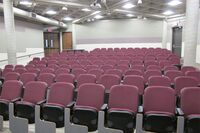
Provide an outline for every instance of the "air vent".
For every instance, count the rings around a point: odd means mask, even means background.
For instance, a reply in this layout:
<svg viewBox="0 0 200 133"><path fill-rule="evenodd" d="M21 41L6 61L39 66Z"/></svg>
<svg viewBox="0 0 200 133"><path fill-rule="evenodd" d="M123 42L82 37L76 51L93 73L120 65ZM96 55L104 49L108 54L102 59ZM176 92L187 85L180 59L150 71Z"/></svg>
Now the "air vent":
<svg viewBox="0 0 200 133"><path fill-rule="evenodd" d="M36 15L38 14L31 12L31 16L32 18L36 18Z"/></svg>

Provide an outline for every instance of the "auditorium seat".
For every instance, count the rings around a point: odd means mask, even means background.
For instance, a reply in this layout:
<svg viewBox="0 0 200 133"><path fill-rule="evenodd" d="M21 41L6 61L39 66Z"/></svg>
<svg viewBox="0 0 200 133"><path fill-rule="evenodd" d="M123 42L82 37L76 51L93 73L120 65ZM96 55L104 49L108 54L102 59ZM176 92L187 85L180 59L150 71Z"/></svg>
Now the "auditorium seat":
<svg viewBox="0 0 200 133"><path fill-rule="evenodd" d="M171 87L171 80L166 76L151 76L148 80L148 86L160 86Z"/></svg>
<svg viewBox="0 0 200 133"><path fill-rule="evenodd" d="M76 102L75 106L73 110L72 122L76 124L83 125L87 126L89 132L91 131L95 131L97 128L98 116L98 112L101 108L103 104L104 100L104 93L105 89L104 86L97 84L91 83L87 83L82 85L81 85L78 90L78 93Z"/></svg>
<svg viewBox="0 0 200 133"><path fill-rule="evenodd" d="M74 84L75 78L76 77L72 74L60 74L56 76L55 81L58 82L66 82Z"/></svg>
<svg viewBox="0 0 200 133"><path fill-rule="evenodd" d="M177 70L178 71L179 70L178 67L174 66L165 66L163 70L165 72L171 70Z"/></svg>
<svg viewBox="0 0 200 133"><path fill-rule="evenodd" d="M111 65L105 64L107 65L103 65L99 68L101 69L105 72L110 69L113 69L114 67L115 66Z"/></svg>
<svg viewBox="0 0 200 133"><path fill-rule="evenodd" d="M199 101L200 95L200 88L198 87L185 87L181 92L181 110L183 111L185 119L185 126L184 124L185 133L199 133L200 131L200 99Z"/></svg>
<svg viewBox="0 0 200 133"><path fill-rule="evenodd" d="M165 133L168 132L174 132L176 129L176 113L175 115L176 107L176 100L175 91L169 87L157 86L153 86L145 89L143 99L143 112L144 116L143 121L143 128L145 131Z"/></svg>
<svg viewBox="0 0 200 133"><path fill-rule="evenodd" d="M43 73L41 74L37 77L38 82L39 81L44 82L49 86L47 87L51 86L52 82L53 84L55 80L55 75L51 73Z"/></svg>
<svg viewBox="0 0 200 133"><path fill-rule="evenodd" d="M196 68L192 66L183 66L181 69L182 72L185 76L186 72L191 71L197 71L197 68Z"/></svg>
<svg viewBox="0 0 200 133"><path fill-rule="evenodd" d="M24 73L20 75L20 80L23 84L24 87L28 82L32 81L36 81L37 77L37 74L33 73Z"/></svg>
<svg viewBox="0 0 200 133"><path fill-rule="evenodd" d="M137 113L138 105L138 89L136 86L126 85L115 85L111 87L110 95L108 105L106 109L107 113L106 123L109 128L119 129L120 130L124 131L124 133L132 133L135 127L136 113Z"/></svg>
<svg viewBox="0 0 200 133"><path fill-rule="evenodd" d="M56 77L61 74L69 74L70 72L70 70L66 68L58 68L55 72Z"/></svg>
<svg viewBox="0 0 200 133"><path fill-rule="evenodd" d="M104 74L104 71L101 69L92 69L88 71L88 74L92 74L96 76L97 82L99 80L100 76Z"/></svg>
<svg viewBox="0 0 200 133"><path fill-rule="evenodd" d="M49 73L54 74L55 72L55 70L51 68L45 67L47 68L44 68L40 69L40 74L47 73Z"/></svg>
<svg viewBox="0 0 200 133"><path fill-rule="evenodd" d="M15 101L20 100L22 93L22 83L19 81L14 80L10 80L5 82L4 83L2 87L2 91L0 97L0 115L2 115L4 120L8 120L9 116L9 103L12 102L17 102Z"/></svg>
<svg viewBox="0 0 200 133"><path fill-rule="evenodd" d="M186 76L188 76L196 78L198 82L198 85L200 85L200 71L188 71L187 73L186 71Z"/></svg>
<svg viewBox="0 0 200 133"><path fill-rule="evenodd" d="M80 74L77 78L77 83L76 88L79 88L82 84L89 83L96 83L96 76L92 74Z"/></svg>
<svg viewBox="0 0 200 133"><path fill-rule="evenodd" d="M26 73L27 72L26 68L16 68L15 67L14 72L21 74Z"/></svg>
<svg viewBox="0 0 200 133"><path fill-rule="evenodd" d="M6 74L10 72L13 72L13 68L6 68L4 69L3 69L2 73L2 77L5 77Z"/></svg>
<svg viewBox="0 0 200 133"><path fill-rule="evenodd" d="M158 65L149 65L146 67L146 71L149 70L156 70L161 71L161 67Z"/></svg>
<svg viewBox="0 0 200 133"><path fill-rule="evenodd" d="M135 75L142 76L143 78L144 74L142 71L135 69L131 69L124 72L126 73L124 74L125 76L130 75Z"/></svg>
<svg viewBox="0 0 200 133"><path fill-rule="evenodd" d="M25 85L23 97L21 100L22 101L17 101L15 105L16 116L28 119L29 123L34 123L35 117L34 119L35 113L34 115L35 109L35 105L38 104L38 105L44 102L46 97L47 84L44 82L35 81L31 81Z"/></svg>
<svg viewBox="0 0 200 133"><path fill-rule="evenodd" d="M27 72L30 73L34 73L38 75L40 74L40 69L36 68L27 68Z"/></svg>
<svg viewBox="0 0 200 133"><path fill-rule="evenodd" d="M107 70L106 70L104 74L113 74L119 76L121 79L122 77L122 71L118 69L109 69Z"/></svg>
<svg viewBox="0 0 200 133"><path fill-rule="evenodd" d="M87 72L85 69L81 68L73 68L72 66L72 74L76 75L75 76L75 79L77 79L80 74L86 74Z"/></svg>
<svg viewBox="0 0 200 133"><path fill-rule="evenodd" d="M42 107L42 115L44 119L44 120L54 122L56 123L56 127L63 127L64 125L64 109L69 106L72 102L73 98L73 91L74 87L73 84L70 83L58 82L53 84L50 87L50 89L47 101Z"/></svg>
<svg viewBox="0 0 200 133"><path fill-rule="evenodd" d="M20 76L20 74L15 72L9 72L5 75L4 79L4 83L5 81L14 80L19 80Z"/></svg>
<svg viewBox="0 0 200 133"><path fill-rule="evenodd" d="M11 69L14 69L14 66L10 64L6 65L5 65L4 69L9 69L7 68Z"/></svg>
<svg viewBox="0 0 200 133"><path fill-rule="evenodd" d="M162 75L161 71L157 70L149 70L144 73L144 77L145 83L147 83L149 78L152 76L162 76Z"/></svg>
<svg viewBox="0 0 200 133"><path fill-rule="evenodd" d="M165 71L164 75L170 78L172 84L174 84L174 82L175 78L180 76L184 76L184 75L181 71L175 70L167 70L169 71Z"/></svg>

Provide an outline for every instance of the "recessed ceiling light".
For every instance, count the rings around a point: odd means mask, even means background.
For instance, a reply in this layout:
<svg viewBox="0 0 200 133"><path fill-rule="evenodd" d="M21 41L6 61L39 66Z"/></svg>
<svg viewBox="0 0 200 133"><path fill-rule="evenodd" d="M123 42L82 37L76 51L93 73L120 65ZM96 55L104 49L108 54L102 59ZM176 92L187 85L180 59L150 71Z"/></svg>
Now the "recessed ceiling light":
<svg viewBox="0 0 200 133"><path fill-rule="evenodd" d="M91 10L87 8L83 8L82 11L88 12L91 11Z"/></svg>
<svg viewBox="0 0 200 133"><path fill-rule="evenodd" d="M57 12L53 10L50 10L46 12L46 14L53 15L55 15Z"/></svg>
<svg viewBox="0 0 200 133"><path fill-rule="evenodd" d="M97 15L93 18L98 19L102 19L104 17L100 15Z"/></svg>
<svg viewBox="0 0 200 133"><path fill-rule="evenodd" d="M67 11L69 9L66 7L62 7L62 11L63 10Z"/></svg>
<svg viewBox="0 0 200 133"><path fill-rule="evenodd" d="M23 0L25 1L21 1L18 3L22 5L31 6L33 3L31 1L27 1Z"/></svg>
<svg viewBox="0 0 200 133"><path fill-rule="evenodd" d="M138 0L138 4L142 4L142 0Z"/></svg>
<svg viewBox="0 0 200 133"><path fill-rule="evenodd" d="M126 9L130 9L136 6L131 3L128 3L122 6L122 7Z"/></svg>
<svg viewBox="0 0 200 133"><path fill-rule="evenodd" d="M91 19L88 19L87 22L91 22Z"/></svg>
<svg viewBox="0 0 200 133"><path fill-rule="evenodd" d="M174 12L169 10L162 13L165 15L170 15L174 14Z"/></svg>
<svg viewBox="0 0 200 133"><path fill-rule="evenodd" d="M135 15L131 14L128 14L125 16L129 17L133 17Z"/></svg>
<svg viewBox="0 0 200 133"><path fill-rule="evenodd" d="M70 17L66 17L64 18L63 19L63 20L67 21L71 21L74 20Z"/></svg>
<svg viewBox="0 0 200 133"><path fill-rule="evenodd" d="M169 2L168 5L172 6L176 6L180 4L181 4L183 3L179 0L173 0Z"/></svg>

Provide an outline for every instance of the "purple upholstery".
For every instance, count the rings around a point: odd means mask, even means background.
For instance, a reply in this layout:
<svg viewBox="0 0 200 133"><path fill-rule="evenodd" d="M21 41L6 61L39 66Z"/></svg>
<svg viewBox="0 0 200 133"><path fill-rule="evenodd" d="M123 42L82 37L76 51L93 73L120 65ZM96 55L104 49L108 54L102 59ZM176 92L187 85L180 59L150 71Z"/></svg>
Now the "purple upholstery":
<svg viewBox="0 0 200 133"><path fill-rule="evenodd" d="M35 104L40 101L44 100L46 95L47 85L45 82L36 81L32 81L28 83L25 86L23 98L23 100L21 101L28 102Z"/></svg>
<svg viewBox="0 0 200 133"><path fill-rule="evenodd" d="M144 77L145 83L147 83L149 78L152 76L162 76L162 75L161 71L157 70L149 70L145 72Z"/></svg>
<svg viewBox="0 0 200 133"><path fill-rule="evenodd" d="M188 87L197 87L198 86L198 82L195 78L191 77L184 76L180 76L180 77L175 78L175 90L177 95L180 96L180 93L183 88Z"/></svg>
<svg viewBox="0 0 200 133"><path fill-rule="evenodd" d="M114 69L118 69L122 71L122 73L126 73L124 72L129 69L129 66L125 65L118 65L114 67L116 68Z"/></svg>
<svg viewBox="0 0 200 133"><path fill-rule="evenodd" d="M157 65L150 65L146 67L146 70L157 70L161 71L161 67Z"/></svg>
<svg viewBox="0 0 200 133"><path fill-rule="evenodd" d="M26 67L23 65L15 65L15 68L13 69L24 68Z"/></svg>
<svg viewBox="0 0 200 133"><path fill-rule="evenodd" d="M22 74L26 72L27 72L26 68L17 68L13 70L15 71L13 72L16 72L20 74Z"/></svg>
<svg viewBox="0 0 200 133"><path fill-rule="evenodd" d="M157 61L153 60L148 60L144 62L145 67L149 67L147 66L153 65L158 66L159 64Z"/></svg>
<svg viewBox="0 0 200 133"><path fill-rule="evenodd" d="M177 70L178 72L178 67L174 66L165 66L163 70L166 71L173 70Z"/></svg>
<svg viewBox="0 0 200 133"><path fill-rule="evenodd" d="M182 90L181 91L181 108L186 116L193 115L197 114L200 115L200 99L199 101L200 95L200 88L198 87L187 87Z"/></svg>
<svg viewBox="0 0 200 133"><path fill-rule="evenodd" d="M115 67L112 65L102 65L100 68L105 72L110 69L113 69Z"/></svg>
<svg viewBox="0 0 200 133"><path fill-rule="evenodd" d="M22 83L19 81L14 80L10 80L5 82L4 83L2 87L2 90L0 98L1 99L9 100L9 101L19 97L21 97L22 91Z"/></svg>
<svg viewBox="0 0 200 133"><path fill-rule="evenodd" d="M10 64L6 65L5 65L4 69L14 69L14 66Z"/></svg>
<svg viewBox="0 0 200 133"><path fill-rule="evenodd" d="M131 62L131 66L139 65L143 65L143 60L132 60Z"/></svg>
<svg viewBox="0 0 200 133"><path fill-rule="evenodd" d="M151 76L148 80L148 86L163 86L170 87L171 85L171 80L166 76Z"/></svg>
<svg viewBox="0 0 200 133"><path fill-rule="evenodd" d="M134 75L143 76L145 74L141 71L136 69L132 69L125 71L125 74L123 75Z"/></svg>
<svg viewBox="0 0 200 133"><path fill-rule="evenodd" d="M124 65L129 66L129 60L119 60L117 64L118 65Z"/></svg>
<svg viewBox="0 0 200 133"><path fill-rule="evenodd" d="M13 68L7 68L2 71L2 75L4 78L6 74L10 72L13 72Z"/></svg>
<svg viewBox="0 0 200 133"><path fill-rule="evenodd" d="M173 63L167 60L163 61L160 61L159 64L162 69L166 66L171 66L172 64Z"/></svg>
<svg viewBox="0 0 200 133"><path fill-rule="evenodd" d="M79 61L79 64L84 66L89 65L91 65L91 62L88 60L83 60Z"/></svg>
<svg viewBox="0 0 200 133"><path fill-rule="evenodd" d="M39 57L35 57L34 56L33 61L35 61L39 62L40 60L40 58Z"/></svg>
<svg viewBox="0 0 200 133"><path fill-rule="evenodd" d="M174 81L176 77L183 76L184 75L181 71L175 70L169 70L165 72L165 76L169 77L171 81L171 83L174 83Z"/></svg>
<svg viewBox="0 0 200 133"><path fill-rule="evenodd" d="M100 110L101 106L103 105L104 99L104 93L105 89L104 86L97 84L91 83L87 83L82 85L79 87L76 103L76 106L89 107L87 106L92 107L93 107L98 110Z"/></svg>
<svg viewBox="0 0 200 133"><path fill-rule="evenodd" d="M80 74L77 79L77 88L81 87L79 86L85 83L96 83L96 76L92 74Z"/></svg>
<svg viewBox="0 0 200 133"><path fill-rule="evenodd" d="M168 87L158 86L150 86L152 87L147 87L144 92L143 101L144 112L145 114L149 112L150 111L165 112L173 114L175 114L176 101L175 92L172 88Z"/></svg>
<svg viewBox="0 0 200 133"><path fill-rule="evenodd" d="M56 77L61 74L67 74L71 71L69 69L65 68L60 68L56 70L55 73Z"/></svg>
<svg viewBox="0 0 200 133"><path fill-rule="evenodd" d="M140 95L142 95L144 91L144 78L142 76L134 75L128 75L124 77L123 84L126 85L132 85L137 87L138 89L139 96Z"/></svg>
<svg viewBox="0 0 200 133"><path fill-rule="evenodd" d="M42 68L44 69L40 69L40 74L45 73L50 73L54 74L55 70L51 68Z"/></svg>
<svg viewBox="0 0 200 133"><path fill-rule="evenodd" d="M51 64L47 66L49 67L47 68L50 68L56 70L60 67L56 64Z"/></svg>
<svg viewBox="0 0 200 133"><path fill-rule="evenodd" d="M198 80L198 84L200 84L200 71L188 71L187 73L186 71L186 76L190 76L196 78Z"/></svg>
<svg viewBox="0 0 200 133"><path fill-rule="evenodd" d="M72 72L75 76L76 80L80 74L86 74L87 72L87 71L81 68L73 68L72 66Z"/></svg>
<svg viewBox="0 0 200 133"><path fill-rule="evenodd" d="M120 84L121 79L120 78L119 76L111 74L105 74L101 76L98 83L104 85L104 86L106 90L110 90L110 89L113 85L117 85Z"/></svg>
<svg viewBox="0 0 200 133"><path fill-rule="evenodd" d="M186 72L191 71L196 71L198 69L192 66L183 66L181 70L183 73L184 74L186 74Z"/></svg>
<svg viewBox="0 0 200 133"><path fill-rule="evenodd" d="M92 74L95 75L97 80L98 80L100 76L104 74L104 71L100 69L92 69L88 71L88 74Z"/></svg>
<svg viewBox="0 0 200 133"><path fill-rule="evenodd" d="M35 74L39 75L40 71L40 69L36 68L29 68L28 67L27 72L31 73L35 73Z"/></svg>
<svg viewBox="0 0 200 133"><path fill-rule="evenodd" d="M88 65L84 68L88 71L92 69L98 69L100 67L97 65Z"/></svg>
<svg viewBox="0 0 200 133"><path fill-rule="evenodd" d="M31 64L27 64L25 67L27 70L33 68L35 68L35 65Z"/></svg>
<svg viewBox="0 0 200 133"><path fill-rule="evenodd" d="M5 76L5 77L4 81L13 80L19 80L20 74L15 72L8 72Z"/></svg>
<svg viewBox="0 0 200 133"><path fill-rule="evenodd" d="M36 79L37 75L34 73L22 73L24 74L20 75L20 80L22 81L23 85L27 85L25 84L31 81L36 81Z"/></svg>
<svg viewBox="0 0 200 133"><path fill-rule="evenodd" d="M37 79L39 81L46 82L49 87L55 80L55 75L51 73L43 73L39 75Z"/></svg>
<svg viewBox="0 0 200 133"><path fill-rule="evenodd" d="M118 75L116 76L122 77L122 71L118 69L109 69L104 73L107 74L111 74Z"/></svg>
<svg viewBox="0 0 200 133"><path fill-rule="evenodd" d="M111 87L109 99L108 106L109 110L110 110L114 109L112 110L118 109L123 110L127 111L125 110L130 110L132 114L133 113L137 113L138 103L138 88L136 86L126 85L115 85Z"/></svg>
<svg viewBox="0 0 200 133"><path fill-rule="evenodd" d="M53 105L59 104L65 107L71 102L72 102L73 98L73 91L74 87L73 84L69 83L62 82L58 82L56 83L55 83L50 86L50 90L49 95L47 100L47 104L52 104L50 105L55 104Z"/></svg>
<svg viewBox="0 0 200 133"><path fill-rule="evenodd" d="M76 77L72 74L61 74L57 76L55 80L57 82L65 82L72 83L73 85L75 78Z"/></svg>
<svg viewBox="0 0 200 133"><path fill-rule="evenodd" d="M141 70L139 71L143 72L145 71L145 67L142 65L135 65L130 68L132 69L137 70Z"/></svg>

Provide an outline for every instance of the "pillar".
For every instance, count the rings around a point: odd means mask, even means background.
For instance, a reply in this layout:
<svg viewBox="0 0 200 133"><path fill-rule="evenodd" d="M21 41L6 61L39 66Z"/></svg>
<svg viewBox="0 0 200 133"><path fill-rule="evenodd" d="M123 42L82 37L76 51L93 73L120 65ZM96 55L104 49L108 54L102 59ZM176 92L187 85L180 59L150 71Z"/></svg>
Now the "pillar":
<svg viewBox="0 0 200 133"><path fill-rule="evenodd" d="M163 20L163 28L162 41L162 48L167 48L167 30L168 26L167 28L168 25L166 21L167 20Z"/></svg>
<svg viewBox="0 0 200 133"><path fill-rule="evenodd" d="M61 30L59 34L60 34L60 54L63 50L63 32Z"/></svg>
<svg viewBox="0 0 200 133"><path fill-rule="evenodd" d="M187 65L195 66L196 64L196 55L197 39L198 27L199 9L199 0L186 0L186 14L185 31L185 38L184 55L184 63L185 67Z"/></svg>
<svg viewBox="0 0 200 133"><path fill-rule="evenodd" d="M13 0L3 0L4 14L4 19L6 34L6 40L8 41L6 41L8 61L8 64L13 64L14 66L17 62L16 55L16 41L15 26L14 19L13 4Z"/></svg>

